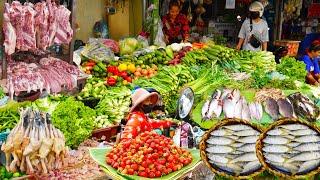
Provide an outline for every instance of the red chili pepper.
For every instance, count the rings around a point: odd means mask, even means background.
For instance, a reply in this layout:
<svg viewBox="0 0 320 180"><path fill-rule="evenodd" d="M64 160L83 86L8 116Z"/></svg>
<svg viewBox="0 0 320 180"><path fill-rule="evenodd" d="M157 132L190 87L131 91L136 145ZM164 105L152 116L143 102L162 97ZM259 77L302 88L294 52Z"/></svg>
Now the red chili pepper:
<svg viewBox="0 0 320 180"><path fill-rule="evenodd" d="M126 81L130 83L132 82L132 78L129 76L125 78Z"/></svg>
<svg viewBox="0 0 320 180"><path fill-rule="evenodd" d="M107 84L110 86L112 86L116 85L117 81L115 78L111 77L110 76L107 80Z"/></svg>

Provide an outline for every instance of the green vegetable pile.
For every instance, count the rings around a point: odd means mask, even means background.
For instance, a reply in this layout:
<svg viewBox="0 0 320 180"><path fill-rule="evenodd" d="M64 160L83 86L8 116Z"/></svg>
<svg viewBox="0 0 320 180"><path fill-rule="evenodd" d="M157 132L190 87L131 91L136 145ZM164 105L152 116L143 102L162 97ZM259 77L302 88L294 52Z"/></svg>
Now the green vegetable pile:
<svg viewBox="0 0 320 180"><path fill-rule="evenodd" d="M131 90L124 86L120 87L116 87L111 90L107 91L96 107L96 111L98 116L95 120L95 124L96 128L101 128L106 127L110 125L117 124L119 124L121 121L129 111L129 107L131 103Z"/></svg>
<svg viewBox="0 0 320 180"><path fill-rule="evenodd" d="M106 82L104 80L100 78L96 78L92 77L93 78L89 78L86 83L85 86L77 97L80 101L81 100L89 98L102 98L103 96L108 90L104 83Z"/></svg>
<svg viewBox="0 0 320 180"><path fill-rule="evenodd" d="M168 56L165 49L161 48L160 49L156 49L151 52L143 52L138 55L132 56L125 56L121 58L122 61L127 62L132 62L136 65L150 65L154 64L159 65L164 64L168 64L169 62L172 58Z"/></svg>
<svg viewBox="0 0 320 180"><path fill-rule="evenodd" d="M245 72L251 73L257 70L261 70L266 73L271 72L276 70L276 66L275 57L272 52L262 51L257 52L247 51L240 51L235 57L235 59L239 64L241 68L240 67L240 71Z"/></svg>
<svg viewBox="0 0 320 180"><path fill-rule="evenodd" d="M7 180L20 177L24 176L25 174L17 172L16 173L8 172L4 166L1 166L0 169L0 179L3 180Z"/></svg>
<svg viewBox="0 0 320 180"><path fill-rule="evenodd" d="M72 148L75 148L86 139L90 137L92 132L94 129L94 119L96 115L94 110L86 106L82 102L76 101L72 96L66 100L60 103L56 108L52 114L52 121L55 127L61 130L65 136L66 140L66 144Z"/></svg>
<svg viewBox="0 0 320 180"><path fill-rule="evenodd" d="M150 79L141 78L135 81L134 80L134 84L144 88L153 88L157 90L161 95L167 112L169 113L173 113L176 111L178 96L179 96L178 91L186 84L194 80L194 77L192 76L189 68L185 66L181 65L177 65L175 66L167 66L160 68L158 73L157 74L157 75Z"/></svg>
<svg viewBox="0 0 320 180"><path fill-rule="evenodd" d="M297 60L293 57L285 57L281 59L281 63L277 65L276 70L282 74L287 76L291 79L293 80L297 80L303 82L305 81L305 77L307 73L306 70L306 65L302 62Z"/></svg>
<svg viewBox="0 0 320 180"><path fill-rule="evenodd" d="M5 107L1 108L0 109L0 132L2 132L6 130L7 129L13 129L19 121L20 119L20 114L19 109L28 105L30 105L30 102L24 102L20 103L14 102L9 102Z"/></svg>

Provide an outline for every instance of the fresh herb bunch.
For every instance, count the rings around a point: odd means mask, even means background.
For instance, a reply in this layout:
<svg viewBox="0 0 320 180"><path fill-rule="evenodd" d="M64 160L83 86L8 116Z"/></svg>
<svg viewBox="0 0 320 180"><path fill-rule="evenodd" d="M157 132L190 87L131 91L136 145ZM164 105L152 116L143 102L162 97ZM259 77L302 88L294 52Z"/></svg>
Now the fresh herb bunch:
<svg viewBox="0 0 320 180"><path fill-rule="evenodd" d="M282 74L287 76L291 79L294 80L298 80L302 82L304 82L306 74L307 74L306 69L306 67L304 63L295 59L294 57L285 57L281 59L281 63L277 65L276 70Z"/></svg>

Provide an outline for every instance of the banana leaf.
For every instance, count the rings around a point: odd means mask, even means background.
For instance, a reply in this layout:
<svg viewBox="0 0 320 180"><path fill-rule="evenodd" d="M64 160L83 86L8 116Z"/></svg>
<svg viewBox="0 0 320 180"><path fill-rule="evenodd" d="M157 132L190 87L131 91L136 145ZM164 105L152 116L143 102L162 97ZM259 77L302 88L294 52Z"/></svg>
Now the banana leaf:
<svg viewBox="0 0 320 180"><path fill-rule="evenodd" d="M106 158L105 160L106 153L110 152L112 148L93 148L91 149L90 150L90 154L91 156L101 167L110 177L117 179L122 179L143 180L149 180L149 178L145 178L137 176L126 175L122 174L112 167L110 165L106 164ZM181 170L173 172L167 175L160 178L153 178L155 179L159 179L163 180L170 179L177 179L193 169L200 163L201 159L199 150L193 149L188 151L192 154L193 160L190 164L182 168Z"/></svg>

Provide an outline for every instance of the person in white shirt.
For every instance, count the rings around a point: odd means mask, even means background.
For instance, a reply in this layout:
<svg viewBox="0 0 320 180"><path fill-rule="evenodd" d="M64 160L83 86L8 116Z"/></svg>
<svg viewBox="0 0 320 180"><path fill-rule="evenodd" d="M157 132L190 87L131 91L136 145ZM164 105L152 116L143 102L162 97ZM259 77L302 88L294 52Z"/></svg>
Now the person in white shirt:
<svg viewBox="0 0 320 180"><path fill-rule="evenodd" d="M268 30L269 30L267 22L261 18L263 15L264 10L264 6L260 2L256 1L249 6L250 17L246 19L243 23L238 36L239 37L239 41L237 45L236 49L239 50L242 48L243 50L260 51L262 50L265 51L267 50L267 46L269 39L269 34Z"/></svg>

